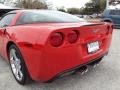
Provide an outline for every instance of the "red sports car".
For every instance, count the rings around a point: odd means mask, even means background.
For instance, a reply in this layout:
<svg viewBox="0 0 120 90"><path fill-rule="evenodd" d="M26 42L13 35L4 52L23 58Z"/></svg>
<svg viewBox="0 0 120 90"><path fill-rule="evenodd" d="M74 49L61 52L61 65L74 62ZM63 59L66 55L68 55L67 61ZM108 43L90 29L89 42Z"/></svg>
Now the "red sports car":
<svg viewBox="0 0 120 90"><path fill-rule="evenodd" d="M101 61L104 56L108 53L112 37L113 28L112 24L108 23L93 23L87 22L75 16L65 13L57 11L45 10L15 10L17 11L12 11L6 14L1 18L0 23L0 55L9 61L12 72L14 76L18 83L23 84L25 84L27 80L31 78L31 79L36 81L47 82L59 77L61 77L65 75L72 74L81 70L85 71L87 65L95 65Z"/></svg>

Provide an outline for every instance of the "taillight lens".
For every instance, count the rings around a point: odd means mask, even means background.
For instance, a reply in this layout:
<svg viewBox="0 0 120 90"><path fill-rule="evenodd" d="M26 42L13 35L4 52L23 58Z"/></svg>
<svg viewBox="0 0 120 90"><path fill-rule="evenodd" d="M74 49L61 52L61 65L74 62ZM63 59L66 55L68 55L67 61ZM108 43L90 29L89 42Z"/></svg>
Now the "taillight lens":
<svg viewBox="0 0 120 90"><path fill-rule="evenodd" d="M62 45L63 41L63 34L61 33L55 33L51 36L50 41L51 45L55 47L59 47L58 46Z"/></svg>
<svg viewBox="0 0 120 90"><path fill-rule="evenodd" d="M78 40L79 34L79 32L75 30L71 31L68 35L67 34L68 42L72 44L73 43L74 43Z"/></svg>

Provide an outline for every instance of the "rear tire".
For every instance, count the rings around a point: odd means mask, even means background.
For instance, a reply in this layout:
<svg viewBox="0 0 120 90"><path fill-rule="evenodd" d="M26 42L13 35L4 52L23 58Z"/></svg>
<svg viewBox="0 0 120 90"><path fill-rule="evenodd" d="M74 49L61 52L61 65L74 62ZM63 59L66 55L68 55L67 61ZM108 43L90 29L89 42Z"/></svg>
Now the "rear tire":
<svg viewBox="0 0 120 90"><path fill-rule="evenodd" d="M27 69L23 58L21 54L19 48L18 50L17 46L12 44L9 48L8 52L10 65L11 69L12 72L14 77L19 84L24 85L25 85L28 80L30 80L29 75L27 71Z"/></svg>

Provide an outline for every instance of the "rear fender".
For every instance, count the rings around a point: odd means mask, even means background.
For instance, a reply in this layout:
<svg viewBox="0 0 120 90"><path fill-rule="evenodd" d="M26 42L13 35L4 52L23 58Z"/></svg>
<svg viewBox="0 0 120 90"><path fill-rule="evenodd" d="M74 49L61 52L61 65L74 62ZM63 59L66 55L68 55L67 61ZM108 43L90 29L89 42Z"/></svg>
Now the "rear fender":
<svg viewBox="0 0 120 90"><path fill-rule="evenodd" d="M106 18L101 21L107 22L111 22L112 23L113 22L112 19L108 18Z"/></svg>

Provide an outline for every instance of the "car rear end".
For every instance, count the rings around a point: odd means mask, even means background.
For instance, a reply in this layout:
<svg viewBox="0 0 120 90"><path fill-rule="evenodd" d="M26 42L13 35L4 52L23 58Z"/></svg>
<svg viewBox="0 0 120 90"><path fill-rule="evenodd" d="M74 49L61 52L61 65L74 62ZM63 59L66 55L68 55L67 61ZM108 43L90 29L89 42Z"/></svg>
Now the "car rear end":
<svg viewBox="0 0 120 90"><path fill-rule="evenodd" d="M59 76L66 72L68 72L72 70L76 70L77 69L83 65L85 65L100 58L104 56L108 53L112 37L113 27L111 24L103 23L101 24L89 24L73 27L60 28L52 31L52 32L49 36L45 46L42 52L40 62L39 68L37 68L35 69L39 72L36 75L36 80L40 80L43 82L49 81L57 76Z"/></svg>

